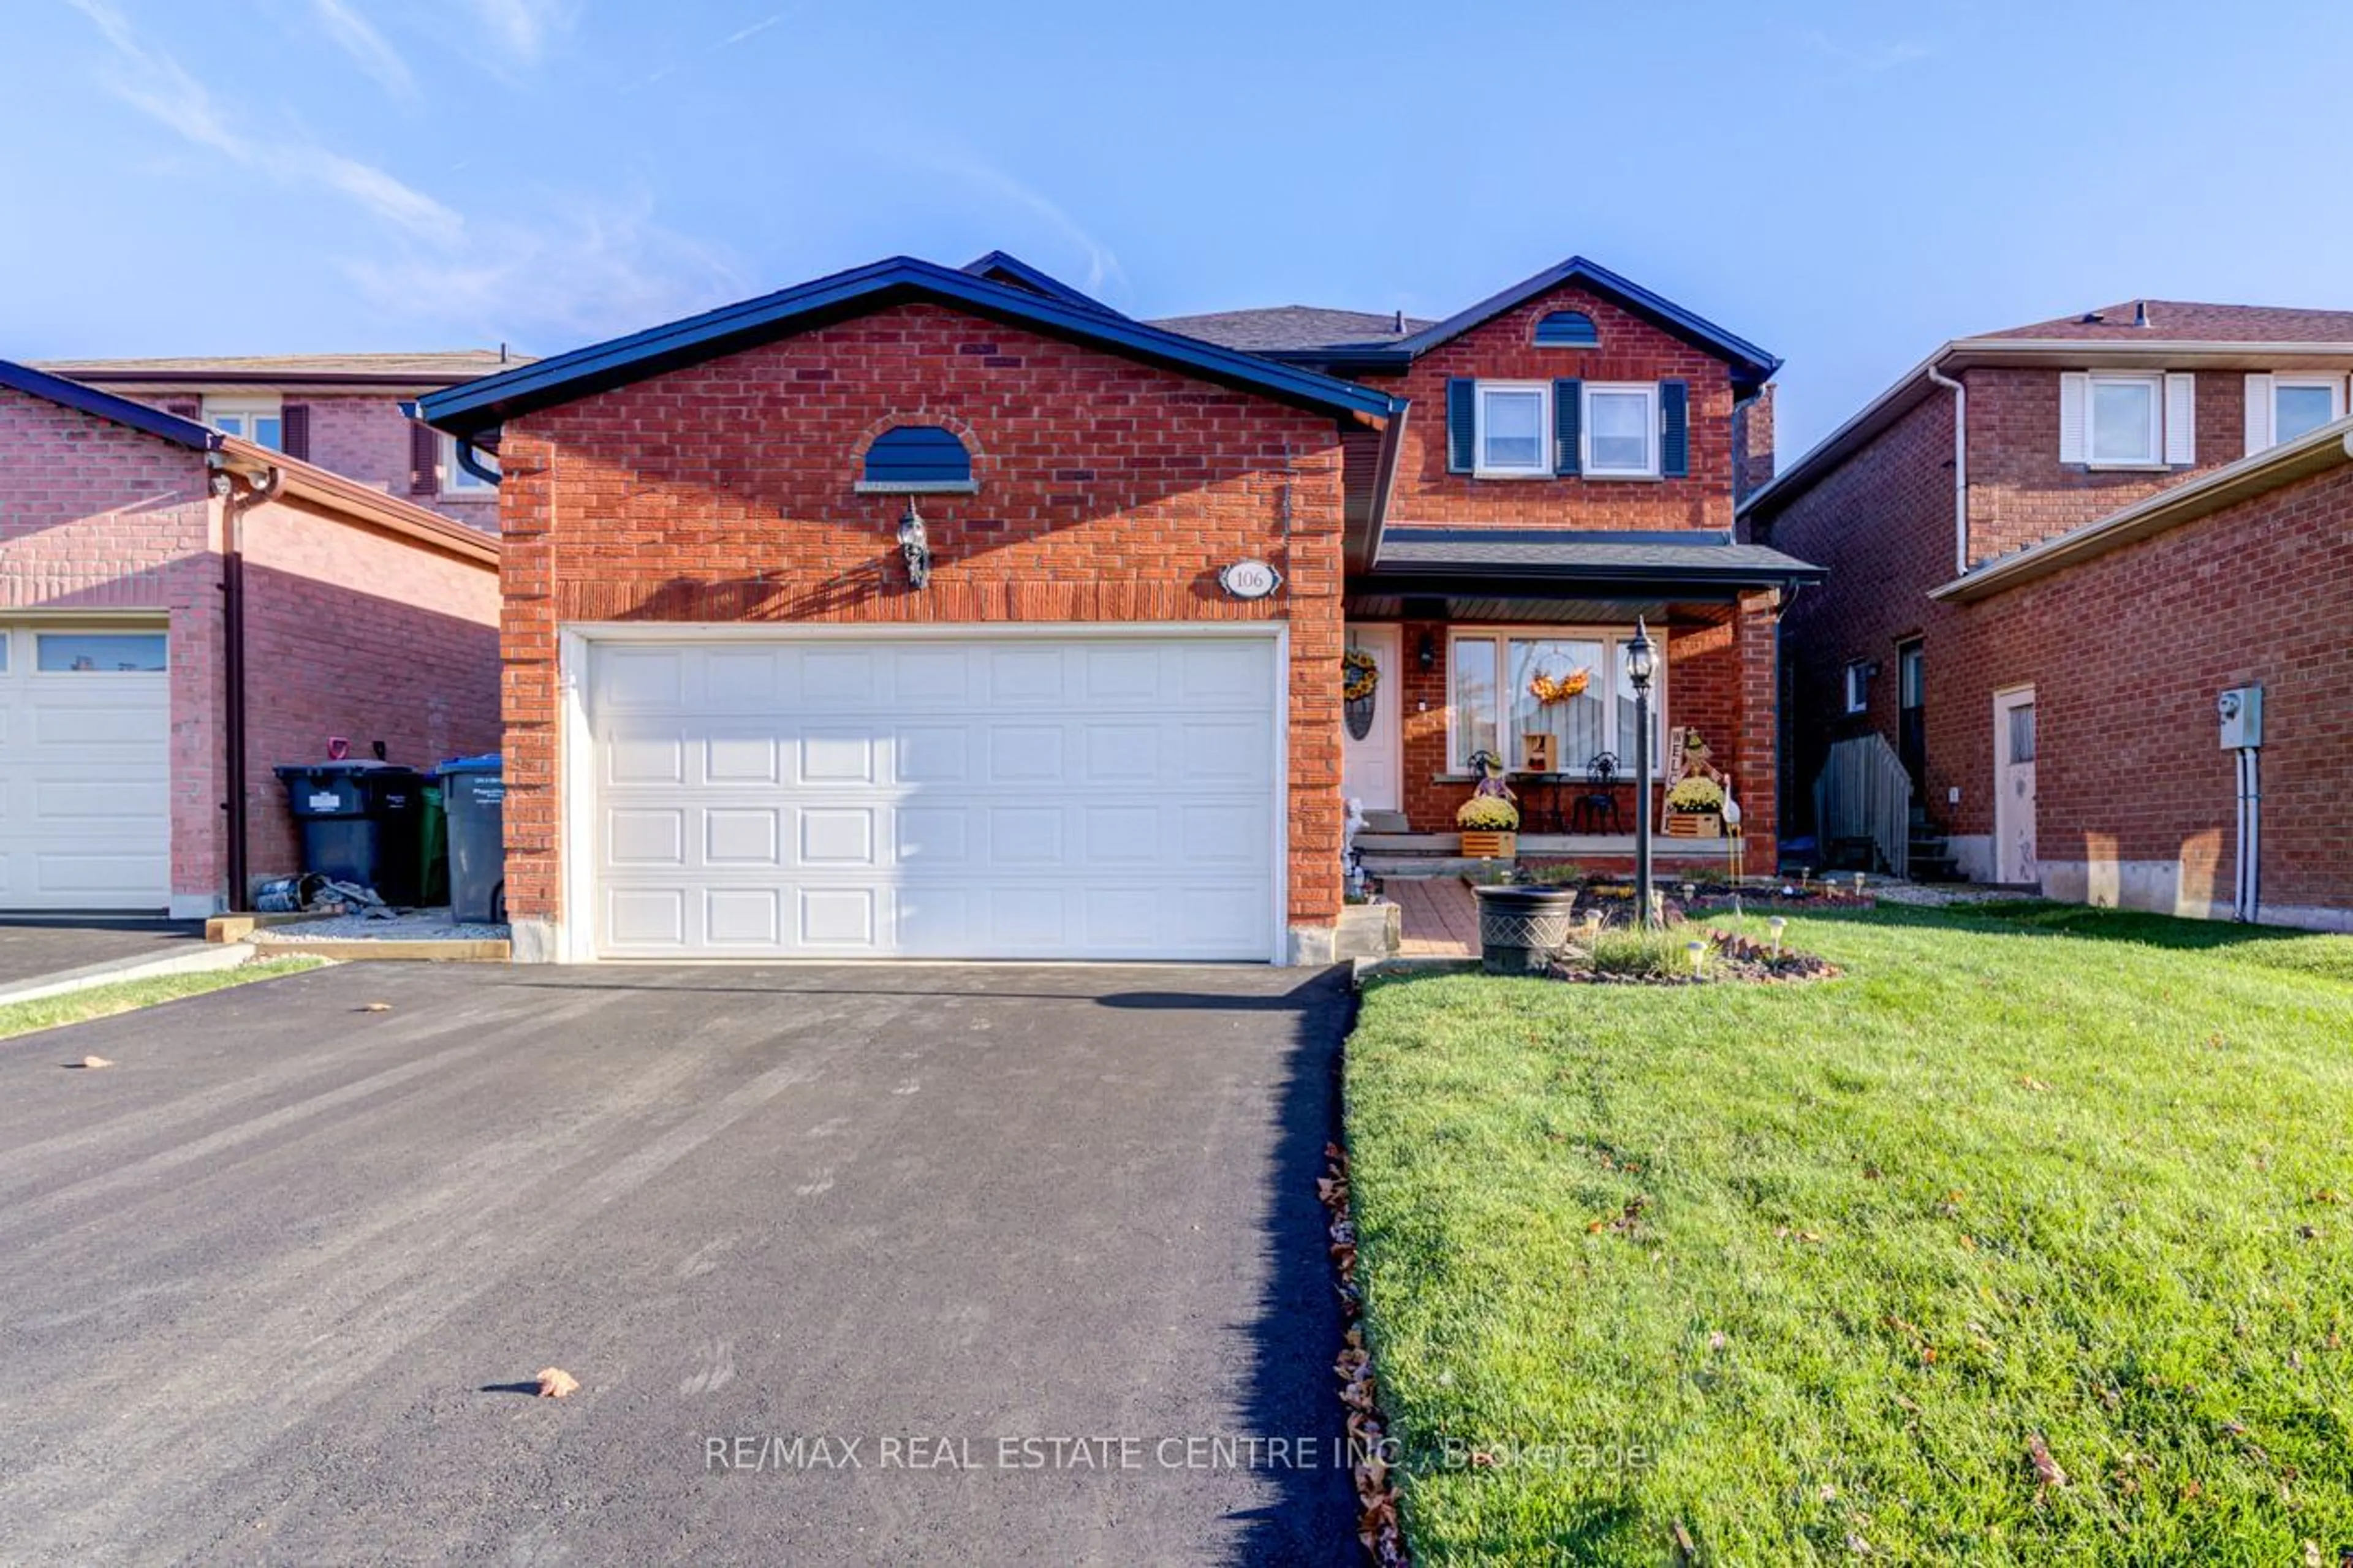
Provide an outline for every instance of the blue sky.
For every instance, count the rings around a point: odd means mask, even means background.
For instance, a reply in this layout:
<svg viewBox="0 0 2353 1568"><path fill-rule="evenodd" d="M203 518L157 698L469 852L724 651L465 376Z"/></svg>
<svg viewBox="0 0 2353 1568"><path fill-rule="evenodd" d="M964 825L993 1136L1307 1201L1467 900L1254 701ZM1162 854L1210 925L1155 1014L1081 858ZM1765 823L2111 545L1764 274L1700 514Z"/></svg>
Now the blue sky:
<svg viewBox="0 0 2353 1568"><path fill-rule="evenodd" d="M547 353L899 251L954 263L1000 245L1139 315L1301 302L1442 315L1571 253L1587 254L1783 354L1781 447L1785 463L1942 339L2139 296L2353 309L2353 215L2333 178L2353 13L2337 5L1292 5L1194 0L1179 5L556 0L11 0L11 68L0 133L16 152L0 175L0 357L427 348L500 342Z"/></svg>

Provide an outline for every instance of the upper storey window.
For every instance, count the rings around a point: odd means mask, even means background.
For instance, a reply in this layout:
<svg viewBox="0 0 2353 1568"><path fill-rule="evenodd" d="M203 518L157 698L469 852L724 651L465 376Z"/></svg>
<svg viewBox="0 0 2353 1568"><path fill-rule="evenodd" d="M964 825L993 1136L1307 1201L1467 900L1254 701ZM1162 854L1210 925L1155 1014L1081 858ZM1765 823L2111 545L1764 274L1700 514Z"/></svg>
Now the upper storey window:
<svg viewBox="0 0 2353 1568"><path fill-rule="evenodd" d="M2061 377L2060 461L2096 468L2154 468L2195 463L2195 377L2192 374L2130 371L2065 373Z"/></svg>
<svg viewBox="0 0 2353 1568"><path fill-rule="evenodd" d="M1552 386L1545 383L1480 383L1477 391L1477 461L1474 472L1483 477L1549 477L1555 470L1550 447Z"/></svg>
<svg viewBox="0 0 2353 1568"><path fill-rule="evenodd" d="M1572 379L1525 382L1453 378L1447 386L1448 470L1492 480L1577 476L1593 479L1649 479L1688 476L1690 457L1689 388L1687 382L1601 383Z"/></svg>
<svg viewBox="0 0 2353 1568"><path fill-rule="evenodd" d="M2246 450L2249 455L2308 434L2345 416L2346 378L2337 374L2252 373L2246 376Z"/></svg>

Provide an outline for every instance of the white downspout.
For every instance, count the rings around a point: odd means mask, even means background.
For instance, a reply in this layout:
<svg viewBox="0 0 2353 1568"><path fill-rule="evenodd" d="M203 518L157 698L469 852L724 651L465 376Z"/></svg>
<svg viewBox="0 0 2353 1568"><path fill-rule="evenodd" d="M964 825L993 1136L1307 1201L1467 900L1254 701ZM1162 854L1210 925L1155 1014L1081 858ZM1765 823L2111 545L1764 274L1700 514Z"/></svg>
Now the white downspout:
<svg viewBox="0 0 2353 1568"><path fill-rule="evenodd" d="M1960 380L1946 375L1932 362L1925 371L1931 383L1954 393L1954 474L1956 575L1965 575L1970 568L1968 542L1968 484L1966 457L1966 387Z"/></svg>

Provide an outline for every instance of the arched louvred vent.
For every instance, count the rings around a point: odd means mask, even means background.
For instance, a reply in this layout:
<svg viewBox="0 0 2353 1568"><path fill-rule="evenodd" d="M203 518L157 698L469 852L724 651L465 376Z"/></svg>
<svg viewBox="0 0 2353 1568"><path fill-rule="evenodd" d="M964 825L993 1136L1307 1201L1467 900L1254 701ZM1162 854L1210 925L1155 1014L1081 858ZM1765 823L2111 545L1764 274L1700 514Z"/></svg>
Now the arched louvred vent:
<svg viewBox="0 0 2353 1568"><path fill-rule="evenodd" d="M1582 311L1561 310L1549 313L1538 321L1535 333L1535 343L1544 346L1594 347L1599 343L1598 331L1591 318Z"/></svg>
<svg viewBox="0 0 2353 1568"><path fill-rule="evenodd" d="M898 426L876 437L867 450L860 484L896 489L970 489L974 483L971 456L955 432L936 426Z"/></svg>

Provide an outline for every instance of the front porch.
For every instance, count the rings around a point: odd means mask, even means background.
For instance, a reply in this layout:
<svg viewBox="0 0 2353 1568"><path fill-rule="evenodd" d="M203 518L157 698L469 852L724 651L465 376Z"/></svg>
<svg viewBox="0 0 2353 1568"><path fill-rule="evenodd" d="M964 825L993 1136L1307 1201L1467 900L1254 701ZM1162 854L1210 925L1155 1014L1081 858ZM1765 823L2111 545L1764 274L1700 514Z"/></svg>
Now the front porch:
<svg viewBox="0 0 2353 1568"><path fill-rule="evenodd" d="M1479 869L1485 862L1461 855L1459 833L1359 832L1354 843L1367 875L1400 879L1460 875ZM1749 858L1749 840L1731 838L1696 839L1652 836L1652 864L1662 883L1682 878L1719 879L1740 873L1757 875L1773 871L1769 849L1761 863ZM1522 832L1516 836L1517 862L1572 862L1588 872L1631 872L1638 842L1632 834L1559 834Z"/></svg>
<svg viewBox="0 0 2353 1568"><path fill-rule="evenodd" d="M1778 620L1787 587L1819 575L1802 563L1708 530L1670 534L1539 530L1398 528L1381 540L1376 566L1348 577L1346 638L1355 658L1344 713L1345 795L1378 819L1358 847L1369 854L1434 854L1452 847L1456 813L1475 784L1474 757L1499 757L1522 815L1521 855L1630 861L1638 788L1648 787L1654 831L1663 834L1666 787L1677 775L1683 737L1704 743L1704 770L1723 782L1751 846L1775 843L1778 762ZM1638 706L1627 653L1640 625L1659 651L1648 697L1651 778L1636 782ZM1730 853L1723 840L1669 838L1659 852L1681 861L1719 865Z"/></svg>

